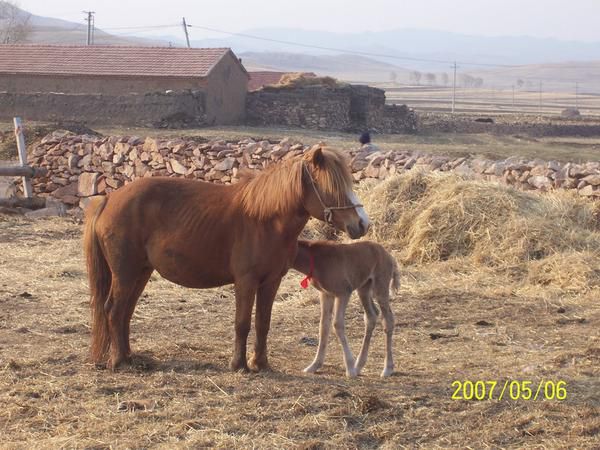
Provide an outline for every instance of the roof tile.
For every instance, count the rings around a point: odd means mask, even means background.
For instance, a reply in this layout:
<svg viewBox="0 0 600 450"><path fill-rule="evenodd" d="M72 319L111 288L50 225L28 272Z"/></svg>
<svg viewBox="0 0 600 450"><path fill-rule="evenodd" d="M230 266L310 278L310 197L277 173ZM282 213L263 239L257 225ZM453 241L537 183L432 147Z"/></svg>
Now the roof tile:
<svg viewBox="0 0 600 450"><path fill-rule="evenodd" d="M45 45L0 45L0 73L52 75L101 75L124 76L191 77L206 77L212 68L230 49L226 48L194 48L107 46L67 46Z"/></svg>

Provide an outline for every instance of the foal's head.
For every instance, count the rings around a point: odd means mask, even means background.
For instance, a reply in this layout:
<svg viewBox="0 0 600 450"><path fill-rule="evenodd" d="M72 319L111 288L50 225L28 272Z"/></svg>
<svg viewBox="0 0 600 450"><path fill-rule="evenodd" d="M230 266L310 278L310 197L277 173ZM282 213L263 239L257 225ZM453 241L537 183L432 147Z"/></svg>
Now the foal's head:
<svg viewBox="0 0 600 450"><path fill-rule="evenodd" d="M304 194L304 207L311 216L324 221L338 229L345 232L353 239L359 238L367 232L369 225L369 220L367 215L352 189L352 179L347 158L339 151L321 147L317 147L304 154L302 162L302 182Z"/></svg>

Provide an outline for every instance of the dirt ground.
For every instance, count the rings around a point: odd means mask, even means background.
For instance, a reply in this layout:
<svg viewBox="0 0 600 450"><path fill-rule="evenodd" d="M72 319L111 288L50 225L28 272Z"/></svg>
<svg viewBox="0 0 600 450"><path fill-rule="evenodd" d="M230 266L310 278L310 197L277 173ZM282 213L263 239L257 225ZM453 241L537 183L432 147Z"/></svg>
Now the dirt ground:
<svg viewBox="0 0 600 450"><path fill-rule="evenodd" d="M361 378L345 378L340 346L333 337L323 371L313 376L301 372L313 359L318 331L319 310L316 290L299 288L300 275L289 272L276 298L269 344L272 372L256 374L231 373L227 367L232 352L234 299L231 287L207 290L183 289L154 275L138 305L132 324L132 347L136 354L134 368L116 372L96 368L88 361L89 325L88 292L81 246L82 224L71 218L30 220L0 216L0 441L3 448L311 448L598 448L600 441L600 308L597 289L575 295L552 290L522 290L492 271L478 271L475 277L458 260L402 267L402 290L391 302L397 318L394 353L397 372L389 379L378 378L383 365L383 330L376 328L369 360ZM531 381L534 388L547 381L566 383L566 400L544 399L543 391L537 400L498 398L505 381ZM453 381L498 381L493 400L453 400ZM363 333L362 313L355 298L347 314L349 339L355 354Z"/></svg>

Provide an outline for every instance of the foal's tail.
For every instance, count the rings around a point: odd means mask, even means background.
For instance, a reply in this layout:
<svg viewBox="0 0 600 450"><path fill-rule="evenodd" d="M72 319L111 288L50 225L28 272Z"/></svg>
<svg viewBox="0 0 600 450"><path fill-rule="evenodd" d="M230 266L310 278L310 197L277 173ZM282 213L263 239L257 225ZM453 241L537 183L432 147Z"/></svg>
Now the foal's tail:
<svg viewBox="0 0 600 450"><path fill-rule="evenodd" d="M398 293L398 292L400 288L400 274L397 262L392 256L391 258L393 265L393 271L392 275L391 288L394 293Z"/></svg>
<svg viewBox="0 0 600 450"><path fill-rule="evenodd" d="M110 288L112 279L110 270L101 248L95 228L97 219L106 205L107 198L106 196L99 200L93 199L86 209L86 222L83 239L84 251L86 259L90 292L91 322L91 357L96 364L103 361L109 349L109 341L108 322L105 310L105 304L110 294Z"/></svg>

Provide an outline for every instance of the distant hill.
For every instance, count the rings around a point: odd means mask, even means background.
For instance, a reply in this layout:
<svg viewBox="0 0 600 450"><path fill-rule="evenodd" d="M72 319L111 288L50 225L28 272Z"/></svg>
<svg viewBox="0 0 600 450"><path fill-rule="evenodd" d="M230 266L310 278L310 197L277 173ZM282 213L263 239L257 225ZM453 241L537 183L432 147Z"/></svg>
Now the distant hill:
<svg viewBox="0 0 600 450"><path fill-rule="evenodd" d="M34 15L20 9L19 15L29 15L29 23L31 30L27 38L26 43L40 43L47 44L68 45L85 44L87 40L87 24L68 21L60 19ZM96 28L94 32L94 43L105 45L140 45L144 46L159 45L167 45L167 42L157 39L151 39L135 37L125 37L115 36Z"/></svg>
<svg viewBox="0 0 600 450"><path fill-rule="evenodd" d="M459 60L465 69L472 71L477 66L470 66L464 63L493 64L542 64L566 61L600 60L600 43L593 43L536 38L524 36L508 36L490 37L466 35L458 33L428 30L402 29L377 32L343 33L277 28L263 28L244 31L245 35L258 36L269 40L260 40L242 36L227 36L221 39L209 39L194 41L195 46L222 46L231 47L236 53L259 52L300 52L320 55L359 52L371 53L365 56L390 64L408 67L423 71L449 71L449 61ZM310 47L300 47L288 43L301 43ZM419 59L438 60L442 62L416 61ZM332 47L335 51L324 50Z"/></svg>

